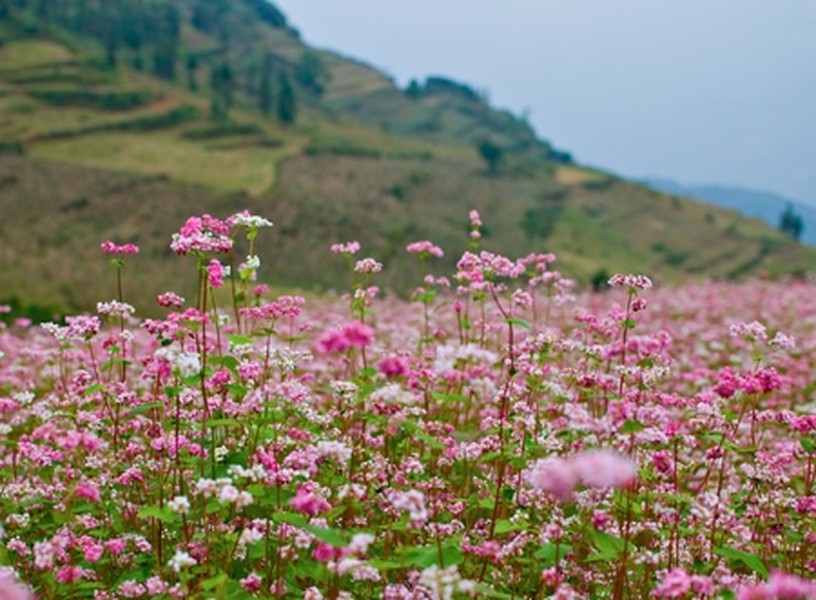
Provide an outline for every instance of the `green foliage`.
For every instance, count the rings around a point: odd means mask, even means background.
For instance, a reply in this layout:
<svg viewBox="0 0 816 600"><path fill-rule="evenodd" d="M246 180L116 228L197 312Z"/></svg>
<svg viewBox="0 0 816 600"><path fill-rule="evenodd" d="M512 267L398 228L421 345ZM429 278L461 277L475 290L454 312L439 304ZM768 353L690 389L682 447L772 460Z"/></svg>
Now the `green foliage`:
<svg viewBox="0 0 816 600"><path fill-rule="evenodd" d="M30 96L53 105L62 106L72 105L79 106L89 106L105 110L128 110L149 104L153 99L153 94L148 90L116 90L118 89L100 91L86 88L67 88L65 89L36 89L28 92Z"/></svg>
<svg viewBox="0 0 816 600"><path fill-rule="evenodd" d="M330 74L319 54L312 50L306 50L301 55L297 63L295 73L295 79L299 85L308 91L319 96L324 93L326 84L330 78Z"/></svg>
<svg viewBox="0 0 816 600"><path fill-rule="evenodd" d="M800 215L795 212L792 204L788 204L780 217L779 227L777 228L791 238L798 241L801 237L804 227L804 222Z"/></svg>
<svg viewBox="0 0 816 600"><path fill-rule="evenodd" d="M280 123L287 125L293 124L297 117L297 106L293 88L289 79L285 74L281 74L279 80L279 87L277 101L277 116Z"/></svg>
<svg viewBox="0 0 816 600"><path fill-rule="evenodd" d="M488 173L491 175L496 175L503 160L504 156L504 149L490 139L483 139L477 146L479 154L486 163L488 168Z"/></svg>

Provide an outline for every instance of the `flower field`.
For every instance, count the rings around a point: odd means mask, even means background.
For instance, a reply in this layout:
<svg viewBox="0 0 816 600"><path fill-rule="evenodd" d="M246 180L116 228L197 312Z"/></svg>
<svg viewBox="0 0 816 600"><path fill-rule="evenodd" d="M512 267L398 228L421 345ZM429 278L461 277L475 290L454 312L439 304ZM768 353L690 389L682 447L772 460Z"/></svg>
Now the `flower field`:
<svg viewBox="0 0 816 600"><path fill-rule="evenodd" d="M816 286L809 282L694 283L680 288L658 288L644 275L614 275L605 293L581 292L555 269L550 253L510 259L480 249L480 215L471 212L471 235L455 273L438 276L433 263L444 251L427 240L408 245L427 273L408 301L383 296L376 287L381 264L352 241L327 247L327 258L349 273L349 293L306 300L296 296L272 297L257 277L256 235L274 235L267 220L243 212L222 220L206 215L189 219L168 243L198 287L197 297L185 299L170 291L156 298L166 317L142 320L128 302L127 274L142 260L135 245L103 242L99 259L112 262L112 300L101 300L95 313L44 325L13 322L0 331L0 599L135 598L366 598L442 600L452 598L734 598L748 600L816 598L816 402Z"/></svg>

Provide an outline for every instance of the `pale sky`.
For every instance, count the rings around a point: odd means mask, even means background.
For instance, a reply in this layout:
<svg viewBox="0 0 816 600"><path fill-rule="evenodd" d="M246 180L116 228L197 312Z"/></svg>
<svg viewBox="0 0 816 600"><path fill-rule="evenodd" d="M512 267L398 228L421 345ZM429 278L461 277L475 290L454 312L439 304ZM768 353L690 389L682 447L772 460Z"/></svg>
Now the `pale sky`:
<svg viewBox="0 0 816 600"><path fill-rule="evenodd" d="M573 154L577 162L602 168L629 177L664 177L688 184L715 183L772 191L816 205L816 0L501 0L273 0L308 42L366 62L392 75L400 85L430 75L443 75L489 92L492 104L519 114L526 110L540 137Z"/></svg>

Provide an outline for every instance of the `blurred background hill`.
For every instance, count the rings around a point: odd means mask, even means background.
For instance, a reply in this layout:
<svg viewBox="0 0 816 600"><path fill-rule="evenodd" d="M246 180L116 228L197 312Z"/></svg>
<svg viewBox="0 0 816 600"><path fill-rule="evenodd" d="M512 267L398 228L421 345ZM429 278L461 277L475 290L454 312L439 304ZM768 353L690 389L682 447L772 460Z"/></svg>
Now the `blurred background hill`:
<svg viewBox="0 0 816 600"><path fill-rule="evenodd" d="M386 263L378 284L402 294L418 282L419 268L403 248L412 241L430 238L447 252L437 271L449 274L467 243L467 210L478 208L486 225L483 247L515 257L542 250L558 254L557 269L587 285L613 271L646 271L659 282L679 282L690 276L727 278L804 272L814 264L815 251L761 220L687 198L684 190L664 192L575 162L570 153L540 138L524 117L492 107L485 93L441 75L399 86L389 76L365 63L307 45L277 6L264 0L0 0L0 302L49 310L90 310L96 301L113 295L113 274L97 247L104 239L140 244L143 253L127 262L128 295L145 311L156 293L172 288L188 294L193 282L187 266L168 250L169 237L189 215L208 212L221 217L246 207L275 221L276 228L259 238L263 280L278 286L313 290L344 289L348 278L341 261L327 255L331 242L360 239L365 253Z"/></svg>

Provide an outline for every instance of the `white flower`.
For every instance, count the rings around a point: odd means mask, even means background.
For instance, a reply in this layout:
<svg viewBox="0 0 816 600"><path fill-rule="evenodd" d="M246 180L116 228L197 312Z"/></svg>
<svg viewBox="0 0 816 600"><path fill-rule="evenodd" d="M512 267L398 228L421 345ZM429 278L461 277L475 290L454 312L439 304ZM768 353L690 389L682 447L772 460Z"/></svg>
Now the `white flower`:
<svg viewBox="0 0 816 600"><path fill-rule="evenodd" d="M191 505L188 499L184 496L176 496L174 499L168 502L168 506L171 510L180 514L185 514L191 509Z"/></svg>
<svg viewBox="0 0 816 600"><path fill-rule="evenodd" d="M185 551L177 550L174 556L168 561L167 566L172 568L178 574L183 568L196 565L197 561Z"/></svg>

